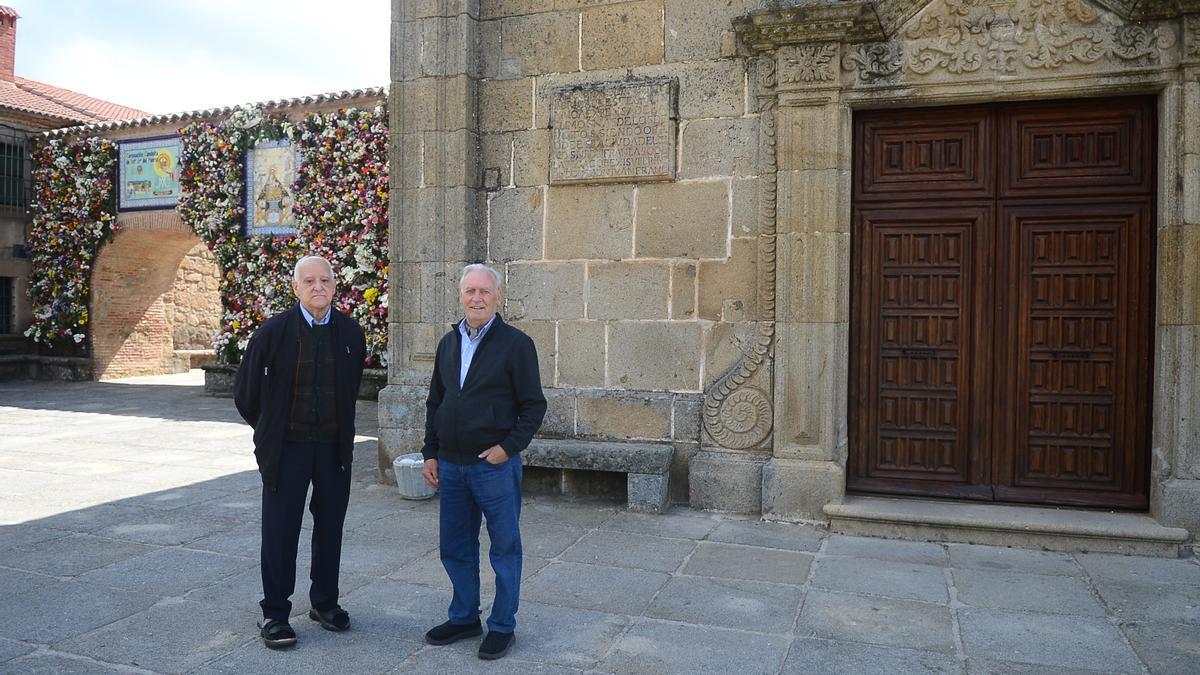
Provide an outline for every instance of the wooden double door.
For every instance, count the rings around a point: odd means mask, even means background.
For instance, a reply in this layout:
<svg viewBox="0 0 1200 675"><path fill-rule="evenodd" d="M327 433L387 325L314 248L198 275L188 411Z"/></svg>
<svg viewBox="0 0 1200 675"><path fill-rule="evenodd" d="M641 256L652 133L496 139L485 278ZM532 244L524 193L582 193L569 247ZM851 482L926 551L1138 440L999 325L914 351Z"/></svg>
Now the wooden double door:
<svg viewBox="0 0 1200 675"><path fill-rule="evenodd" d="M847 488L867 492L1019 502L1141 509L1147 508L1154 306L1155 99L1139 97L857 113L855 118L850 353L850 448Z"/></svg>

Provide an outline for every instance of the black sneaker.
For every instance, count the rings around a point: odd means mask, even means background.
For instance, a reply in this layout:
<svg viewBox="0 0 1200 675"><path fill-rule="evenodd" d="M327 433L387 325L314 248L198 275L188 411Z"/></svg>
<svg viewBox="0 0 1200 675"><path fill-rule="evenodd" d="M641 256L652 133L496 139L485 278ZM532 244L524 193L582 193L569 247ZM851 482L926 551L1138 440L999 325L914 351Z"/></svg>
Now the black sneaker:
<svg viewBox="0 0 1200 675"><path fill-rule="evenodd" d="M482 643L478 651L478 655L479 659L492 660L498 659L506 655L515 641L515 637L514 633L503 633L495 631L489 631Z"/></svg>
<svg viewBox="0 0 1200 675"><path fill-rule="evenodd" d="M272 649L278 649L293 646L297 641L296 634L288 622L271 619L265 619L259 622L260 634L266 646Z"/></svg>
<svg viewBox="0 0 1200 675"><path fill-rule="evenodd" d="M429 630L425 635L425 641L432 645L447 645L462 639L482 635L482 626L479 620L469 624L455 624L448 621Z"/></svg>

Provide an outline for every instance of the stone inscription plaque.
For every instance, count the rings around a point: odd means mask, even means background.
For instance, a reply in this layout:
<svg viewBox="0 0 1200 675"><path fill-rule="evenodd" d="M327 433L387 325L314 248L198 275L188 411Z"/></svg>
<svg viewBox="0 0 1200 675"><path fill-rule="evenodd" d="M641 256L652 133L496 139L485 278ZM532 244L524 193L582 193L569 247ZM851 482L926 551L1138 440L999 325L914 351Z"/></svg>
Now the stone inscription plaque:
<svg viewBox="0 0 1200 675"><path fill-rule="evenodd" d="M674 117L674 83L668 80L589 85L556 91L551 94L550 111L552 138L550 153L550 184L652 181L673 180L675 173L676 121Z"/></svg>

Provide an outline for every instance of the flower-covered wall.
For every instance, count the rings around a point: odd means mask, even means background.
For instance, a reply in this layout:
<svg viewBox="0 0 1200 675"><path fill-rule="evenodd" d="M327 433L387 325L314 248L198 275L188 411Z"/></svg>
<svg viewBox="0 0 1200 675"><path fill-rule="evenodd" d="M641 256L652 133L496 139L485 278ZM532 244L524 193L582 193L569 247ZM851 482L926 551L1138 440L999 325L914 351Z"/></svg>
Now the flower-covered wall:
<svg viewBox="0 0 1200 675"><path fill-rule="evenodd" d="M106 139L86 138L70 140L54 140L37 147L33 154L33 222L29 237L31 260L30 284L33 318L24 334L35 342L64 354L86 353L89 317L90 281L93 265L100 247L115 234L115 211L113 187L113 171L116 155L114 143Z"/></svg>
<svg viewBox="0 0 1200 675"><path fill-rule="evenodd" d="M297 123L281 115L265 115L256 108L240 108L225 121L193 123L180 131L183 142L182 194L178 209L182 218L211 249L221 269L222 328L212 342L221 360L236 364L254 330L268 317L296 303L289 284L293 264L301 255L316 254L330 259L339 277L335 307L357 319L367 333L369 365L386 366L388 242L387 198L387 116L382 106L372 110L344 109L326 113L310 113ZM295 236L242 235L246 211L244 169L245 153L258 142L287 140L298 146L302 162L293 189L298 226Z"/></svg>
<svg viewBox="0 0 1200 675"><path fill-rule="evenodd" d="M227 119L193 122L179 131L182 142L181 195L177 210L180 219L212 250L220 269L221 327L211 341L220 361L236 363L255 329L268 317L296 303L290 285L292 265L303 254L321 255L332 261L339 278L335 306L356 319L367 333L369 366L385 366L387 350L388 204L387 116L382 104L372 109L348 108L306 114L298 121L254 107L237 108ZM90 356L89 313L93 267L102 246L112 240L117 230L117 210L114 201L117 148L111 139L94 137L48 140L34 151L33 225L28 239L32 259L30 285L34 318L24 334L54 353ZM295 183L288 188L297 222L294 234L243 236L246 211L244 169L247 151L261 141L286 141L297 147L300 161Z"/></svg>

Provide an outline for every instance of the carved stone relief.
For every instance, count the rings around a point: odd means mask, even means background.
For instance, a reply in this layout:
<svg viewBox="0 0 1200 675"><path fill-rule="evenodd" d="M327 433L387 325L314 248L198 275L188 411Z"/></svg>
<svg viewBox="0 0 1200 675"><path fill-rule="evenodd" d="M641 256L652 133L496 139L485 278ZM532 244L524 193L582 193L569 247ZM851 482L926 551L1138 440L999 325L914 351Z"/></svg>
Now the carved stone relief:
<svg viewBox="0 0 1200 675"><path fill-rule="evenodd" d="M1200 15L1186 15L1184 25L1186 45L1186 58L1190 60L1200 59Z"/></svg>
<svg viewBox="0 0 1200 675"><path fill-rule="evenodd" d="M759 190L759 293L762 317L755 330L754 341L734 366L706 392L703 411L703 425L708 438L723 449L748 450L762 446L770 437L774 423L772 397L771 362L775 332L775 321L777 237L777 178L776 115L769 103L764 105L759 126L764 159ZM773 59L759 59L757 76L764 100L773 92L776 75Z"/></svg>
<svg viewBox="0 0 1200 675"><path fill-rule="evenodd" d="M779 84L784 85L803 85L833 82L837 79L837 45L833 43L815 43L782 47L779 52Z"/></svg>
<svg viewBox="0 0 1200 675"><path fill-rule="evenodd" d="M855 73L859 82L871 82L896 76L921 77L941 72L953 75L975 74L997 76L1049 73L1071 66L1106 62L1119 67L1157 66L1163 63L1178 38L1166 25L1126 23L1116 16L1097 10L1085 0L936 0L900 33L896 42L864 44L850 49L842 59L842 68Z"/></svg>

